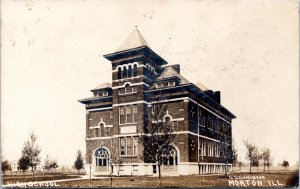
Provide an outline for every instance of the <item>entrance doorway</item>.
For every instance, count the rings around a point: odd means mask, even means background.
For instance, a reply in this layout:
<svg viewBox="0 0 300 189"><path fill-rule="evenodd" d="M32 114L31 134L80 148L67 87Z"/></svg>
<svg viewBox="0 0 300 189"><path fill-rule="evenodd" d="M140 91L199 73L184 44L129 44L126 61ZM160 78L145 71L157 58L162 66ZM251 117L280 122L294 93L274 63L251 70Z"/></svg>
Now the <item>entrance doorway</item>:
<svg viewBox="0 0 300 189"><path fill-rule="evenodd" d="M109 170L109 154L107 150L103 148L100 148L96 150L94 155L95 161L95 172L108 172Z"/></svg>

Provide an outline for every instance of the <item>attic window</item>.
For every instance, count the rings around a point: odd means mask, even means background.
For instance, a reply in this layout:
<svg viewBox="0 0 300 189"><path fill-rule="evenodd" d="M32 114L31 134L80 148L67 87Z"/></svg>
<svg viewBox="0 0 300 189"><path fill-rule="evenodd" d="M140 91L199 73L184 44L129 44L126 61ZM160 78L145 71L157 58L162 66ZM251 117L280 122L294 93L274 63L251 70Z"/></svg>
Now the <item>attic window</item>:
<svg viewBox="0 0 300 189"><path fill-rule="evenodd" d="M174 86L175 86L175 81L169 81L168 84L169 87Z"/></svg>
<svg viewBox="0 0 300 189"><path fill-rule="evenodd" d="M103 94L103 96L108 96L108 92L106 91L104 91Z"/></svg>
<svg viewBox="0 0 300 189"><path fill-rule="evenodd" d="M163 87L162 83L158 83L157 85L156 83L156 88L158 89Z"/></svg>

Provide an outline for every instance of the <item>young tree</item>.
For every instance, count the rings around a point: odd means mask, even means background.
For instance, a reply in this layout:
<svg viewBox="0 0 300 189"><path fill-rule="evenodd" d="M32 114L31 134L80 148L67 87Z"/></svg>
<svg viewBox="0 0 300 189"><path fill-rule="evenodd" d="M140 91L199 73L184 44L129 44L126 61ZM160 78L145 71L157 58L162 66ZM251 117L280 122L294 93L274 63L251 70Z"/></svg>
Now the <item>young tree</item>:
<svg viewBox="0 0 300 189"><path fill-rule="evenodd" d="M110 162L110 174L111 188L113 185L113 174L114 170L113 169L114 165L117 165L117 173L119 177L120 171L120 167L123 163L123 159L118 155L117 156L117 151L116 149L112 149L111 153Z"/></svg>
<svg viewBox="0 0 300 189"><path fill-rule="evenodd" d="M289 162L285 160L284 160L282 164L282 165L284 168L288 168L289 166Z"/></svg>
<svg viewBox="0 0 300 189"><path fill-rule="evenodd" d="M232 140L231 136L230 127L228 126L223 126L220 131L220 132L223 137L223 141L221 142L220 151L220 156L223 160L225 163L225 177L227 177L228 167L228 163L233 161L233 148L231 144L231 140ZM237 158L236 156L235 158Z"/></svg>
<svg viewBox="0 0 300 189"><path fill-rule="evenodd" d="M57 170L55 169L59 167L57 161L56 160L52 160L51 164L50 165L51 169Z"/></svg>
<svg viewBox="0 0 300 189"><path fill-rule="evenodd" d="M44 168L49 171L51 169L50 166L51 162L49 161L51 161L49 155L47 155L44 163Z"/></svg>
<svg viewBox="0 0 300 189"><path fill-rule="evenodd" d="M56 169L58 166L57 161L50 158L49 155L47 155L45 161L44 165L45 169L49 171L49 170L54 169Z"/></svg>
<svg viewBox="0 0 300 189"><path fill-rule="evenodd" d="M33 178L34 176L34 168L40 163L40 159L39 155L41 151L41 150L37 143L37 136L32 132L31 131L29 140L24 143L22 151L22 158L21 156L22 163L29 163L27 164L30 168L31 166L32 173ZM25 167L22 168L26 168L26 165Z"/></svg>
<svg viewBox="0 0 300 189"><path fill-rule="evenodd" d="M263 149L261 154L261 158L263 165L264 171L265 173L265 167L266 165L269 169L269 167L271 163L271 154L270 149L266 148L264 149Z"/></svg>
<svg viewBox="0 0 300 189"><path fill-rule="evenodd" d="M114 173L112 172L113 170L113 165L117 165L118 169L117 168L118 177L120 172L120 167L123 163L123 159L118 155L117 154L116 150L114 149L112 149L112 152L110 161L111 169L111 173Z"/></svg>
<svg viewBox="0 0 300 189"><path fill-rule="evenodd" d="M78 149L76 160L74 163L75 168L78 170L78 175L79 173L79 172L83 167L83 161L82 152L79 150Z"/></svg>
<svg viewBox="0 0 300 189"><path fill-rule="evenodd" d="M18 162L18 166L19 170L26 171L29 167L30 162L29 161L27 158L23 157L21 157Z"/></svg>
<svg viewBox="0 0 300 189"><path fill-rule="evenodd" d="M139 137L139 141L143 144L144 148L144 152L143 157L145 162L152 163L157 163L158 167L159 179L161 179L161 167L163 160L163 158L168 156L172 149L171 142L174 140L175 136L173 133L172 125L170 121L170 117L167 117L167 105L160 102L163 100L159 97L158 101L153 101L152 106L152 112L149 116L145 115L143 123L143 130Z"/></svg>
<svg viewBox="0 0 300 189"><path fill-rule="evenodd" d="M260 156L258 148L253 144L247 141L244 141L244 144L247 150L246 158L249 160L250 164L250 174L251 172L251 168L252 166L257 167L259 166L259 161L261 156Z"/></svg>
<svg viewBox="0 0 300 189"><path fill-rule="evenodd" d="M234 143L232 143L232 161L234 166L236 166L238 162L238 158L237 149L235 147Z"/></svg>
<svg viewBox="0 0 300 189"><path fill-rule="evenodd" d="M10 164L8 160L4 160L6 161L2 161L1 168L1 169L4 175L5 171L11 170Z"/></svg>

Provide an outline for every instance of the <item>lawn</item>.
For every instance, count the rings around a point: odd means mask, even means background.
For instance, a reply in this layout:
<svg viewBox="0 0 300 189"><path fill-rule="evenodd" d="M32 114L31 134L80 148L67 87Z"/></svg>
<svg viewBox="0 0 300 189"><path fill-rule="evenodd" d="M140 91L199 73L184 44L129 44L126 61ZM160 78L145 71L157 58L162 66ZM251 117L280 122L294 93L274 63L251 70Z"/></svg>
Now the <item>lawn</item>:
<svg viewBox="0 0 300 189"><path fill-rule="evenodd" d="M250 174L246 173L238 173L230 174L231 178L226 178L221 175L200 176L200 175L187 176L167 177L163 177L161 181L161 187L175 187L179 188L186 187L196 188L203 187L207 188L208 187L254 187L252 182L257 182L262 181L262 187L283 187L294 186L298 184L298 178L299 180L298 172L277 172L273 173L254 173ZM122 178L113 178L113 182L112 186L118 188L122 187L145 188L156 188L160 186L160 180L156 177L124 177ZM63 182L59 182L60 187L89 187L89 180L83 180ZM111 187L110 178L100 178L98 179L91 179L91 187ZM248 182L249 186L244 186L230 185L228 180L237 180L240 185L240 180L242 180L247 184L247 179L232 179L241 176L239 177L255 176L262 179L253 179Z"/></svg>
<svg viewBox="0 0 300 189"><path fill-rule="evenodd" d="M41 181L57 180L66 179L80 178L80 176L70 175L56 175L50 174L52 175L35 175L33 179L32 176L33 175L13 175L15 176L10 175L6 175L1 179L3 179L2 182L5 186L8 183L24 182Z"/></svg>
<svg viewBox="0 0 300 189"><path fill-rule="evenodd" d="M263 173L261 172L249 174L250 173L233 173L229 174L229 177L224 178L224 175L206 175L204 176L200 175L184 176L164 177L160 180L156 177L113 177L112 187L121 188L131 187L132 188L151 188L164 187L171 188L188 188L186 187L194 188L198 188L202 187L206 188L211 187L236 187L234 188L243 187L286 187L297 186L299 181L299 176L298 171L278 171L274 172ZM5 175L3 179L3 184L21 182L44 181L79 178L81 177L74 175L62 175L36 175L34 179L29 175L21 175L17 176L9 175L11 176ZM84 188L93 187L111 187L111 181L109 177L103 178L96 178L91 180L91 184L89 184L89 180L85 179L69 181L57 182L58 187L81 187L79 188L86 187Z"/></svg>

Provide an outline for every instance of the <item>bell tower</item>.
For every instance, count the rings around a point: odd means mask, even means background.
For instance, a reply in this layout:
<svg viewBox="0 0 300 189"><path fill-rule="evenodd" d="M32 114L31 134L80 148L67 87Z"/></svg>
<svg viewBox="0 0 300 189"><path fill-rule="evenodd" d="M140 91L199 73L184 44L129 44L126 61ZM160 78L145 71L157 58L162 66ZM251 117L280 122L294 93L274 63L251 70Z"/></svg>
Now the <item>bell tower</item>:
<svg viewBox="0 0 300 189"><path fill-rule="evenodd" d="M136 27L128 37L116 51L112 53L103 56L111 62L112 68L112 109L114 117L113 122L115 135L124 136L137 134L137 132L142 130L142 126L145 112L147 114L147 103L145 97L145 91L147 91L162 70L161 66L168 63L152 50L138 29ZM122 151L122 148L120 148L119 155L124 155L126 153ZM133 138L129 139L128 140L125 136L126 142L135 140ZM118 143L122 143L122 138L121 136ZM126 152L127 155L132 154L131 152Z"/></svg>

